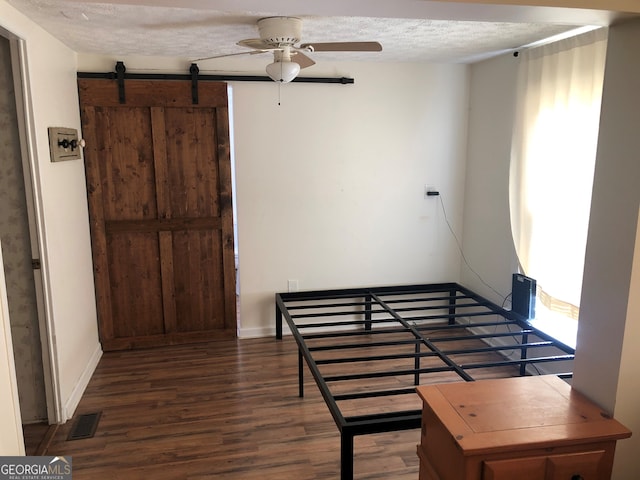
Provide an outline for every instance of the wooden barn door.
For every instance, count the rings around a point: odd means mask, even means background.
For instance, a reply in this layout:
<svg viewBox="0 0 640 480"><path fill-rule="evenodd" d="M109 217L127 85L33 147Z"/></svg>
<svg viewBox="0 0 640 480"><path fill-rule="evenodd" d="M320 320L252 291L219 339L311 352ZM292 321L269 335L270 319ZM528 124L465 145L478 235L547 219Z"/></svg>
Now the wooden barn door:
<svg viewBox="0 0 640 480"><path fill-rule="evenodd" d="M86 142L85 157L100 336L105 351L208 340L236 334L235 271L229 127L226 83L199 82L198 104L192 104L191 83L186 81L125 80L125 103L120 103L117 81L98 79L78 79L83 132Z"/></svg>

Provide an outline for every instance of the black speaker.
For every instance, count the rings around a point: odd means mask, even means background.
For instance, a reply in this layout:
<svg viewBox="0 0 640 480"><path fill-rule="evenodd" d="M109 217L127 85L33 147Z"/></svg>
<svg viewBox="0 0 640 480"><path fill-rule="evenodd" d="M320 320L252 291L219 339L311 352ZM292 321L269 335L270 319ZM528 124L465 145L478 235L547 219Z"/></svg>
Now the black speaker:
<svg viewBox="0 0 640 480"><path fill-rule="evenodd" d="M536 280L521 274L513 274L512 279L512 311L522 316L526 319L530 319L535 318L536 281Z"/></svg>

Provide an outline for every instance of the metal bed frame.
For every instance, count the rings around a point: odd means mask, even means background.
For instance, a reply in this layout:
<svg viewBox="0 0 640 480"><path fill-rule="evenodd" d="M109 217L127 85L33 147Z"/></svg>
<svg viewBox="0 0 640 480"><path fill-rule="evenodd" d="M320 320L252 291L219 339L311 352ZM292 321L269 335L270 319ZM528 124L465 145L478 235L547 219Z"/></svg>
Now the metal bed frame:
<svg viewBox="0 0 640 480"><path fill-rule="evenodd" d="M559 377L568 378L572 375L570 370L575 350L535 328L519 315L495 304L457 283L434 284L282 293L275 294L276 312L276 339L283 339L283 316L297 344L298 358L299 396L304 397L304 359L341 434L341 480L353 480L354 436L421 428L421 408L403 408L403 399L414 401L415 388L423 379L429 382L438 381L439 375L449 375L441 381L475 381L472 372L482 372L483 377L540 374L537 365L555 363ZM474 361L478 355L495 357L491 360ZM447 348L447 343L456 341L456 348Z"/></svg>

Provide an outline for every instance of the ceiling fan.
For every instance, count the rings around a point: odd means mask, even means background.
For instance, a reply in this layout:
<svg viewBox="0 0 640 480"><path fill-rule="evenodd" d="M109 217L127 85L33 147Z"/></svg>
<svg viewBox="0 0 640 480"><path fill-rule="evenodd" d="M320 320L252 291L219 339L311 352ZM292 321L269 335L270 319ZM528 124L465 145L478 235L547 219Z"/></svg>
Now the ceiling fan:
<svg viewBox="0 0 640 480"><path fill-rule="evenodd" d="M381 44L375 41L355 42L341 42L307 43L296 45L301 40L302 20L296 17L277 16L262 18L257 21L260 38L242 40L236 44L253 50L245 52L204 58L195 61L200 61L229 56L273 52L274 62L266 66L266 71L270 78L277 82L286 83L291 81L297 76L301 69L312 66L316 63L306 54L316 52L378 52L382 50Z"/></svg>

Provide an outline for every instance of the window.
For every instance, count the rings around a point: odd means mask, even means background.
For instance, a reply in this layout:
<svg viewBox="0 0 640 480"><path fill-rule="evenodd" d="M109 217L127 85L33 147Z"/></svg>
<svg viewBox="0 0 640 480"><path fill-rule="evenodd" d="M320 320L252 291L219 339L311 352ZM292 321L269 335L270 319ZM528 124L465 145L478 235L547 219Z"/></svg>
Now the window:
<svg viewBox="0 0 640 480"><path fill-rule="evenodd" d="M571 318L578 318L598 133L606 48L607 29L599 29L578 36L522 52L518 72L518 98L512 145L510 189L511 222L514 242L523 273L536 279L538 284L537 305Z"/></svg>

